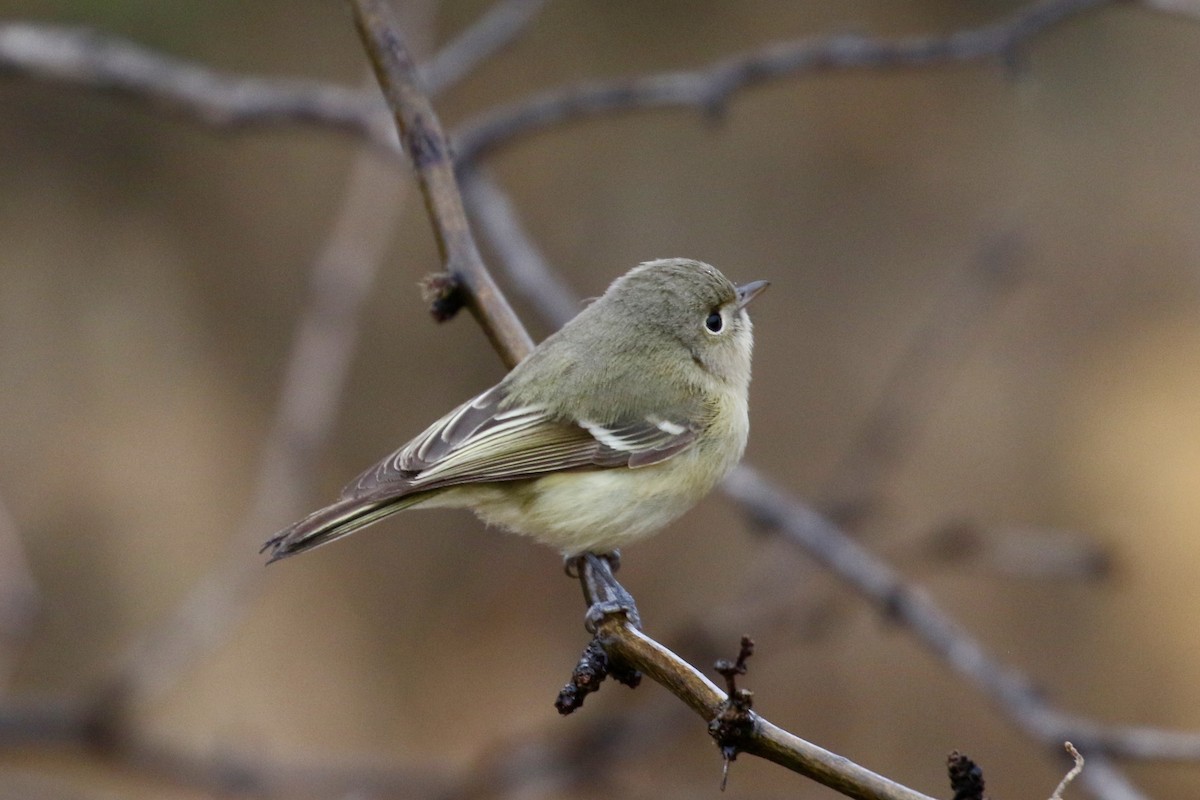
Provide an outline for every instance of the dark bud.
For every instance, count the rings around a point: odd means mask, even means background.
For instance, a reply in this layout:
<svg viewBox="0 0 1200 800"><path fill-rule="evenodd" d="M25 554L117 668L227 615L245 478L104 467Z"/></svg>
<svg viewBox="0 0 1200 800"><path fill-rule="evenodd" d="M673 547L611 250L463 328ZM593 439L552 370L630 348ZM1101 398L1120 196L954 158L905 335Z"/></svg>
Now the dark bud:
<svg viewBox="0 0 1200 800"><path fill-rule="evenodd" d="M986 800L984 793L985 786L982 769L966 755L955 750L949 754L947 762L951 788L954 793L953 800Z"/></svg>
<svg viewBox="0 0 1200 800"><path fill-rule="evenodd" d="M438 323L444 322L454 317L466 304L466 294L459 279L451 273L442 272L429 275L421 281L420 286L423 299L430 305L430 313Z"/></svg>

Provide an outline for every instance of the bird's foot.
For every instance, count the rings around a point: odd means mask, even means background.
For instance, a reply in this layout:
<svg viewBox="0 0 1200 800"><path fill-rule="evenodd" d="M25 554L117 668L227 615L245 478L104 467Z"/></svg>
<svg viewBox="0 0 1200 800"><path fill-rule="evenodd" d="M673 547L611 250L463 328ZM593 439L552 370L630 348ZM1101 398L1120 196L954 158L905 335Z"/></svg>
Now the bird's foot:
<svg viewBox="0 0 1200 800"><path fill-rule="evenodd" d="M640 617L633 597L615 578L613 573L619 562L619 555L615 552L601 555L588 553L569 559L567 563L567 574L579 580L588 608L585 618L585 624L588 631L594 634L606 617L622 612L635 627L641 628Z"/></svg>

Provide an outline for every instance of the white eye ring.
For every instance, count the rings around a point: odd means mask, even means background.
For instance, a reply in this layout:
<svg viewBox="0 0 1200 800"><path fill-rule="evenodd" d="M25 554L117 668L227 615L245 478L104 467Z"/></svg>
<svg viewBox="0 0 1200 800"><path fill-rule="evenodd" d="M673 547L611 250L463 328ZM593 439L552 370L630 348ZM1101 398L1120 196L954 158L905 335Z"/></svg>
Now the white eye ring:
<svg viewBox="0 0 1200 800"><path fill-rule="evenodd" d="M719 311L714 311L705 319L705 327L708 332L715 335L721 333L724 328L724 320Z"/></svg>

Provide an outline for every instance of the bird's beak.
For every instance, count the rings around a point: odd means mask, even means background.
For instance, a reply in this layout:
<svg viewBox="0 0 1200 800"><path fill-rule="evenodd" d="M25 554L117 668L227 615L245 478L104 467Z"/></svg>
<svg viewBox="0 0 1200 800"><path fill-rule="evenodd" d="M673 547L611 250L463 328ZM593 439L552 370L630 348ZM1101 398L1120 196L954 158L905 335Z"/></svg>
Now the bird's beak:
<svg viewBox="0 0 1200 800"><path fill-rule="evenodd" d="M770 285L769 281L762 280L747 283L741 286L737 287L737 308L740 310L750 303L753 299Z"/></svg>

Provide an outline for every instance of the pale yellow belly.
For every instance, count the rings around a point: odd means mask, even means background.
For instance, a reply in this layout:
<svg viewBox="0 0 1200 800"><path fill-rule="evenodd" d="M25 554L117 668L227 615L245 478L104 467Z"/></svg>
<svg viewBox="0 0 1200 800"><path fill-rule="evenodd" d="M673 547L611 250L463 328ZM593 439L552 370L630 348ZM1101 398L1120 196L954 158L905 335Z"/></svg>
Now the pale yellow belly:
<svg viewBox="0 0 1200 800"><path fill-rule="evenodd" d="M700 444L662 463L635 469L616 468L553 473L537 479L507 483L467 485L439 492L419 504L424 507L470 507L484 521L533 538L572 556L585 552L609 552L658 531L695 505L741 458L748 432L743 399L734 413L723 415L727 429L711 430Z"/></svg>

